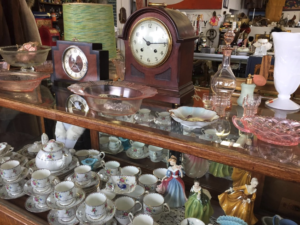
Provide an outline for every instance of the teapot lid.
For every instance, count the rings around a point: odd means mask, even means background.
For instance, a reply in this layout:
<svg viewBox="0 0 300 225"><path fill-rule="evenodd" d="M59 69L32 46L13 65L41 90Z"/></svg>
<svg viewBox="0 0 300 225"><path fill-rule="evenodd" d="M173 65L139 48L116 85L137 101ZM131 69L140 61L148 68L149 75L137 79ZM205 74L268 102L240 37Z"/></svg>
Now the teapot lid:
<svg viewBox="0 0 300 225"><path fill-rule="evenodd" d="M28 151L31 152L38 152L42 147L42 142L40 141L36 141L35 143L34 141L34 145L33 143L29 148L28 146Z"/></svg>
<svg viewBox="0 0 300 225"><path fill-rule="evenodd" d="M47 151L48 152L54 152L60 150L62 150L64 146L64 144L60 142L56 141L53 139L51 140L45 145L44 146L43 150Z"/></svg>

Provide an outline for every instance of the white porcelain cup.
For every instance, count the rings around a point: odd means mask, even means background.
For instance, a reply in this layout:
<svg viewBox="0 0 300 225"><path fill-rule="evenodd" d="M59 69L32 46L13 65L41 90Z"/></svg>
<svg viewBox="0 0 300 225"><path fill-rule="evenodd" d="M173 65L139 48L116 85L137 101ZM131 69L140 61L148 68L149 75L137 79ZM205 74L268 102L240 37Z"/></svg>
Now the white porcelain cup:
<svg viewBox="0 0 300 225"><path fill-rule="evenodd" d="M149 193L149 192L145 190L145 188L139 185L136 185L136 187L134 191L130 193L126 194L127 196L131 197L140 202L143 204L143 199L144 195ZM138 211L138 205L136 205L135 208L134 213Z"/></svg>
<svg viewBox="0 0 300 225"><path fill-rule="evenodd" d="M205 225L205 223L198 219L194 218L187 218L183 220L180 224L181 225L187 225L191 224L196 225Z"/></svg>
<svg viewBox="0 0 300 225"><path fill-rule="evenodd" d="M103 136L99 138L100 145L100 149L103 148L108 148L109 141L109 137L105 136Z"/></svg>
<svg viewBox="0 0 300 225"><path fill-rule="evenodd" d="M128 176L140 176L141 174L141 169L139 167L131 166L126 166L122 168L121 169L121 175Z"/></svg>
<svg viewBox="0 0 300 225"><path fill-rule="evenodd" d="M23 188L20 183L21 182L16 182L18 183L5 184L6 189L9 194L14 195L20 194L22 192Z"/></svg>
<svg viewBox="0 0 300 225"><path fill-rule="evenodd" d="M57 214L58 218L65 222L66 222L70 221L74 219L76 215L76 211L74 206L73 208L67 209L57 210Z"/></svg>
<svg viewBox="0 0 300 225"><path fill-rule="evenodd" d="M105 173L110 176L114 176L119 175L120 171L120 163L116 161L108 161L107 163L106 161L104 168L105 166Z"/></svg>
<svg viewBox="0 0 300 225"><path fill-rule="evenodd" d="M157 162L161 161L162 156L163 148L151 145L150 144L148 148L149 152L149 155L152 162Z"/></svg>
<svg viewBox="0 0 300 225"><path fill-rule="evenodd" d="M79 159L80 162L85 159L89 157L89 150L80 150L75 152L75 156Z"/></svg>
<svg viewBox="0 0 300 225"><path fill-rule="evenodd" d="M135 142L131 140L130 142L132 146L132 152L133 156L138 157L142 156L144 154L145 148L145 144L141 142Z"/></svg>
<svg viewBox="0 0 300 225"><path fill-rule="evenodd" d="M120 148L122 144L122 143L117 137L111 136L109 138L109 149L113 152L117 152Z"/></svg>
<svg viewBox="0 0 300 225"><path fill-rule="evenodd" d="M31 184L34 189L38 191L42 191L47 190L50 186L50 180L49 180L51 173L52 172L46 169L41 169L33 172L31 178Z"/></svg>
<svg viewBox="0 0 300 225"><path fill-rule="evenodd" d="M143 205L144 213L147 214L151 215L153 217L154 221L158 221L162 216L162 215L166 213L170 213L170 209L167 203L164 203L164 198L161 194L155 193L148 193L150 194L146 194L143 199Z"/></svg>
<svg viewBox="0 0 300 225"><path fill-rule="evenodd" d="M46 195L37 195L33 197L33 199L37 208L42 208L47 207L46 202L48 196Z"/></svg>
<svg viewBox="0 0 300 225"><path fill-rule="evenodd" d="M132 213L128 213L130 214L128 215L130 222L131 220L131 225L152 225L154 224L154 220L153 219L150 215L146 214L140 214L134 217Z"/></svg>
<svg viewBox="0 0 300 225"><path fill-rule="evenodd" d="M21 167L19 161L15 160L11 160L4 163L0 166L0 171L2 178L8 181L12 181L17 179L21 173Z"/></svg>
<svg viewBox="0 0 300 225"><path fill-rule="evenodd" d="M148 119L151 111L149 109L143 108L144 109L140 109L139 112L139 116L141 120L145 120Z"/></svg>
<svg viewBox="0 0 300 225"><path fill-rule="evenodd" d="M54 195L56 200L62 205L68 205L72 203L76 195L75 190L75 184L71 181L63 181L55 186L54 191Z"/></svg>
<svg viewBox="0 0 300 225"><path fill-rule="evenodd" d="M97 150L91 149L89 151L89 157L91 158L95 158L99 160L100 161L105 157L105 153Z"/></svg>
<svg viewBox="0 0 300 225"><path fill-rule="evenodd" d="M75 177L76 183L77 181L80 185L84 185L90 182L91 181L91 177L92 173L91 168L89 165L83 165L76 167L74 170Z"/></svg>
<svg viewBox="0 0 300 225"><path fill-rule="evenodd" d="M128 216L129 212L134 213L136 205L137 207L138 205L138 211L141 211L142 209L142 204L134 199L130 197L126 196L121 196L123 197L120 197L115 200L116 212L115 217L120 224L122 225L126 225L130 222Z"/></svg>
<svg viewBox="0 0 300 225"><path fill-rule="evenodd" d="M167 173L167 169L165 168L158 168L154 170L153 169L153 173L158 179L162 180L161 179L165 177Z"/></svg>
<svg viewBox="0 0 300 225"><path fill-rule="evenodd" d="M107 197L102 193L92 193L86 198L85 202L86 208L85 206L85 211L87 216L93 219L98 219L106 215L107 205Z"/></svg>
<svg viewBox="0 0 300 225"><path fill-rule="evenodd" d="M159 180L157 177L151 174L144 174L140 176L138 180L139 181L139 185L140 185L144 187L146 191L153 192L155 192L157 187L157 184Z"/></svg>

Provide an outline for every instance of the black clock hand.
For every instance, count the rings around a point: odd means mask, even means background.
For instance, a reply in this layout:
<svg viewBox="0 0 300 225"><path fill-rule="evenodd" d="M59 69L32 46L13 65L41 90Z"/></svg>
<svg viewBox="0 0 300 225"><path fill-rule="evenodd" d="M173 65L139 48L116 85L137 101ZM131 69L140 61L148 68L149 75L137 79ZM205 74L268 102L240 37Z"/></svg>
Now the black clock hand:
<svg viewBox="0 0 300 225"><path fill-rule="evenodd" d="M146 42L147 46L150 46L151 44L152 43L148 41L144 38L142 39Z"/></svg>
<svg viewBox="0 0 300 225"><path fill-rule="evenodd" d="M152 44L168 44L166 43L149 43Z"/></svg>

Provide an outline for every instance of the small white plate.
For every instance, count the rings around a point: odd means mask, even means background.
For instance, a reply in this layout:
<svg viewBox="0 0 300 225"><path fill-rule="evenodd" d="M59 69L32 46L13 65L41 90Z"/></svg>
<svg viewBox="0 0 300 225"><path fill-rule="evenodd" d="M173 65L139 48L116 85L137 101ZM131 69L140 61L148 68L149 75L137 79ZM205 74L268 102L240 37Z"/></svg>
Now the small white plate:
<svg viewBox="0 0 300 225"><path fill-rule="evenodd" d="M76 215L80 222L81 223L85 224L94 225L104 224L109 221L114 217L116 210L116 208L114 204L111 200L107 199L108 206L107 213L105 216L95 220L87 217L86 213L85 212L85 203L82 203L78 208L76 212Z"/></svg>
<svg viewBox="0 0 300 225"><path fill-rule="evenodd" d="M79 182L78 184L75 178L75 174L73 172L72 174L67 176L65 179L66 181L70 181L74 182L76 186L83 189L95 186L99 186L100 182L100 179L97 173L92 171L91 174L91 181L88 183L84 185L80 185Z"/></svg>
<svg viewBox="0 0 300 225"><path fill-rule="evenodd" d="M0 198L3 199L9 200L14 199L21 197L25 195L24 191L20 192L19 194L13 195L9 194L7 191L5 186L4 186L0 188ZM25 183L28 180L24 180ZM22 186L25 184L21 184Z"/></svg>
<svg viewBox="0 0 300 225"><path fill-rule="evenodd" d="M26 200L25 205L25 207L27 211L35 213L39 213L47 211L51 210L50 209L46 204L45 207L41 208L37 207L35 202L34 199L34 198L38 197L36 196L31 196Z"/></svg>
<svg viewBox="0 0 300 225"><path fill-rule="evenodd" d="M16 183L24 179L28 176L29 172L29 168L28 170L26 167L21 167L21 173L18 177L17 179L9 181L5 180L4 178L2 179L4 183L12 184L10 183Z"/></svg>
<svg viewBox="0 0 300 225"><path fill-rule="evenodd" d="M146 153L144 152L144 154L138 157L133 155L132 152L132 148L129 148L126 152L126 154L129 158L134 159L143 159L148 157L149 155L148 149L146 146L144 150L145 151L146 151Z"/></svg>
<svg viewBox="0 0 300 225"><path fill-rule="evenodd" d="M63 221L59 218L58 218L57 214L57 210L51 210L48 215L47 218L50 225L75 225L79 223L78 218L77 220L76 216L70 221Z"/></svg>

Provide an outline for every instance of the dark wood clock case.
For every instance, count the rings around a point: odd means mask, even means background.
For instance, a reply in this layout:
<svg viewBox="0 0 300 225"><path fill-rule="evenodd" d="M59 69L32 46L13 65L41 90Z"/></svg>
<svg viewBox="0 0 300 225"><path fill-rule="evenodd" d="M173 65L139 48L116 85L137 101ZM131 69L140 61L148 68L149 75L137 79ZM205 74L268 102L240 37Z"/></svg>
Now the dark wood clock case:
<svg viewBox="0 0 300 225"><path fill-rule="evenodd" d="M140 83L157 88L158 94L151 99L158 101L166 102L174 104L181 104L190 101L193 94L192 72L193 64L194 40L198 38L194 34L194 30L187 16L178 11L160 7L147 7L139 10L132 14L125 24L122 35L120 38L124 40L125 46L125 63L126 67L125 76L125 80L128 81ZM136 23L141 19L146 18L147 17L154 17L162 21L169 28L172 38L172 50L170 56L164 64L156 68L148 68L141 65L137 62L131 52L129 39L131 31Z"/></svg>
<svg viewBox="0 0 300 225"><path fill-rule="evenodd" d="M51 75L51 82L58 81L64 81L69 83L80 82L94 81L101 80L105 80L109 79L109 52L106 50L102 50L102 43L94 43L66 41L57 41L57 45L52 48L52 58L54 66L53 67L53 72ZM88 69L86 75L80 80L74 80L67 75L63 68L63 54L66 48L72 45L74 45L80 48L87 57L88 65Z"/></svg>

